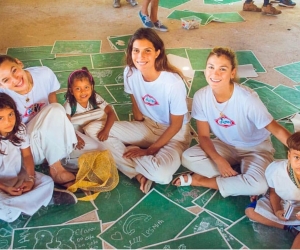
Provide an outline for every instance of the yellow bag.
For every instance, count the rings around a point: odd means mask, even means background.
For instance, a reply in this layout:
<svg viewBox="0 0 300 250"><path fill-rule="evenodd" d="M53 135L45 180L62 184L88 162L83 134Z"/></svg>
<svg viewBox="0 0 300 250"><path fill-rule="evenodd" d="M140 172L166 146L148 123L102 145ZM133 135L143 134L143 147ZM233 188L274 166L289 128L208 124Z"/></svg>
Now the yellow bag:
<svg viewBox="0 0 300 250"><path fill-rule="evenodd" d="M78 198L78 200L87 201L94 200L98 196L100 192L110 191L116 187L119 181L118 171L114 160L111 154L108 150L103 151L94 151L82 154L78 160L78 165L79 169L77 174L75 183L68 188L69 191L74 192L79 188L85 191L91 191L95 193L93 194L82 198Z"/></svg>

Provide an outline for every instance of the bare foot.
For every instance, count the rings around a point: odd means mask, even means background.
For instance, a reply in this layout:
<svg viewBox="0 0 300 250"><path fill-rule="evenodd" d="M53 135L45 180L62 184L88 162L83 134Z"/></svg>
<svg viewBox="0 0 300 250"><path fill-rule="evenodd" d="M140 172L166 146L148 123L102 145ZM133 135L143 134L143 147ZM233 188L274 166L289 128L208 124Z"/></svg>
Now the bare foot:
<svg viewBox="0 0 300 250"><path fill-rule="evenodd" d="M140 189L143 193L147 194L145 193L148 193L151 187L152 183L152 181L147 179L146 177L141 174L136 175L135 177L138 181L140 184Z"/></svg>
<svg viewBox="0 0 300 250"><path fill-rule="evenodd" d="M58 161L50 166L49 167L49 173L52 178L54 182L67 188L75 183L75 175L68 171L63 168L60 161Z"/></svg>

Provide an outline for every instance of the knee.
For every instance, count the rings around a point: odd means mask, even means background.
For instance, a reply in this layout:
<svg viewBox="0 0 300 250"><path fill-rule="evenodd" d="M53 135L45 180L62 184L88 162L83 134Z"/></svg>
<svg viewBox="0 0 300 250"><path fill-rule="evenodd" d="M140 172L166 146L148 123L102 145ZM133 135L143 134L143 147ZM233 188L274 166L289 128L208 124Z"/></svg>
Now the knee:
<svg viewBox="0 0 300 250"><path fill-rule="evenodd" d="M173 179L173 175L174 173L168 170L168 168L159 167L158 170L155 171L151 174L153 179L152 180L157 183L163 185L169 184L172 180Z"/></svg>
<svg viewBox="0 0 300 250"><path fill-rule="evenodd" d="M245 210L245 214L249 219L253 219L254 217L255 212L253 207L247 207Z"/></svg>
<svg viewBox="0 0 300 250"><path fill-rule="evenodd" d="M60 114L64 116L66 115L65 109L64 108L61 104L57 103L52 103L47 106L50 110L51 108L51 111L57 113L55 114Z"/></svg>
<svg viewBox="0 0 300 250"><path fill-rule="evenodd" d="M250 186L251 192L249 192L253 195L259 195L264 194L266 193L268 189L268 185L266 179L263 177L259 177L261 178L256 177L256 178L251 176L245 175L244 176L246 180Z"/></svg>

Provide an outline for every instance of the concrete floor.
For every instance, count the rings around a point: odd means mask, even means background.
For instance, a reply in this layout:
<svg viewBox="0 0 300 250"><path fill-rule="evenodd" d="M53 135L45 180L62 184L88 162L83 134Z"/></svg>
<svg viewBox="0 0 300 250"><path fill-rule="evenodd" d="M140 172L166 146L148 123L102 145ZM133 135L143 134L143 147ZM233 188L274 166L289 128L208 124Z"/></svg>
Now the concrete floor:
<svg viewBox="0 0 300 250"><path fill-rule="evenodd" d="M30 46L53 45L56 40L102 40L102 53L113 52L107 40L107 36L131 34L142 25L137 15L141 6L131 7L125 0L121 0L122 6L119 10L112 7L112 0L94 0L90 1L76 0L69 0L61 1L55 0L45 1L23 0L0 0L0 7L0 54L5 54L8 47L19 47ZM282 10L282 14L276 17L263 15L260 13L242 12L243 1L228 5L205 5L199 0L191 0L191 1L175 8L179 10L187 9L193 11L209 13L228 12L239 12L246 22L241 23L217 23L213 22L196 30L187 31L182 29L180 21L165 18L174 10L159 8L159 19L169 27L169 32L159 34L164 41L167 48L178 48L182 47L199 48L211 48L215 46L229 46L235 50L252 50L267 71L254 79L275 86L282 84L292 87L295 83L274 70L274 67L300 61L300 50L298 41L300 32L300 1L296 0L297 6L293 8L277 7ZM97 216L94 212L72 221L77 222L91 220L96 222ZM258 0L257 4L262 6L262 0Z"/></svg>
<svg viewBox="0 0 300 250"><path fill-rule="evenodd" d="M1 32L0 47L0 53L5 53L8 47L51 45L57 40L102 40L102 52L112 52L106 36L131 34L138 28L142 26L138 16L140 5L131 7L125 0L121 0L122 7L118 9L112 8L112 0L94 0L90 1L76 0L69 0L61 1L55 0L45 1L23 0L0 0L0 28ZM241 23L219 23L213 22L196 30L187 31L182 29L179 21L166 18L174 9L159 8L159 19L170 28L168 33L159 33L168 48L190 47L195 48L211 48L215 46L229 46L235 50L252 50L268 72L261 74L256 79L275 86L282 84L292 86L293 82L275 71L274 67L298 61L300 57L299 39L300 29L300 1L296 0L297 6L293 8L277 7L282 10L282 14L275 16L266 16L259 13L246 12L242 11L242 1L228 5L205 5L199 0L193 0L175 8L181 10L187 9L193 11L209 13L226 12L239 12L246 22ZM256 2L258 6L262 5L262 0Z"/></svg>

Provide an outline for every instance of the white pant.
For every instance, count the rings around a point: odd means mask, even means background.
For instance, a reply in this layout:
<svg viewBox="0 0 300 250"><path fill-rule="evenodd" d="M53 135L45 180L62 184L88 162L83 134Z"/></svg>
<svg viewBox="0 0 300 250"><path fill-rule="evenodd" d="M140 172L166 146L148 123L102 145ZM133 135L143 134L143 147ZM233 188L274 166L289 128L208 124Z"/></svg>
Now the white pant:
<svg viewBox="0 0 300 250"><path fill-rule="evenodd" d="M102 142L98 141L86 135L81 133L78 131L76 131L76 135L77 134L84 140L85 144L84 148L82 149L77 149L73 150L69 157L63 160L62 163L64 167L68 170L73 172L78 170L78 159L82 154L93 151L101 151L106 150L106 148Z"/></svg>
<svg viewBox="0 0 300 250"><path fill-rule="evenodd" d="M183 166L196 173L209 178L216 177L217 184L222 197L242 195L256 195L263 194L267 191L268 187L265 177L265 170L269 164L273 161L273 156L274 150L271 142L269 139L264 141L260 144L252 147L244 148L239 148L225 144L225 143L217 139L212 139L213 143L217 152L223 157L232 165L240 164L241 174L231 177L223 178L220 173L216 165L197 144L185 151L182 156L182 162Z"/></svg>
<svg viewBox="0 0 300 250"><path fill-rule="evenodd" d="M151 155L128 159L123 158L123 155L126 150L126 145L133 145L143 148L147 148L156 141L164 132L169 126L157 123L146 117L143 122L135 121L130 122L126 121L121 121L115 122L110 132L109 139L105 142L107 147L111 152L116 162L118 169L130 178L135 177L139 173L146 177L146 178L161 184L166 184L170 182L173 175L180 166L181 162L181 153L189 146L190 140L190 129L188 124L182 126L181 130L163 147L158 152L156 155ZM101 124L95 121L88 124L84 129L86 134L94 138L101 129Z"/></svg>
<svg viewBox="0 0 300 250"><path fill-rule="evenodd" d="M52 198L54 184L52 178L48 176L38 172L36 172L36 176L35 183L33 189L28 192L22 194L18 196L12 196L8 194L1 190L0 191L0 219L9 222L13 222L19 217L21 213L24 213L31 216L43 206L47 206Z"/></svg>
<svg viewBox="0 0 300 250"><path fill-rule="evenodd" d="M43 108L27 125L27 131L30 136L31 149L34 159L34 164L41 164L45 158L50 166L62 158L68 157L73 150L74 146L77 142L76 135L73 126L69 120L66 115L65 110L61 105L57 103L53 103Z"/></svg>

